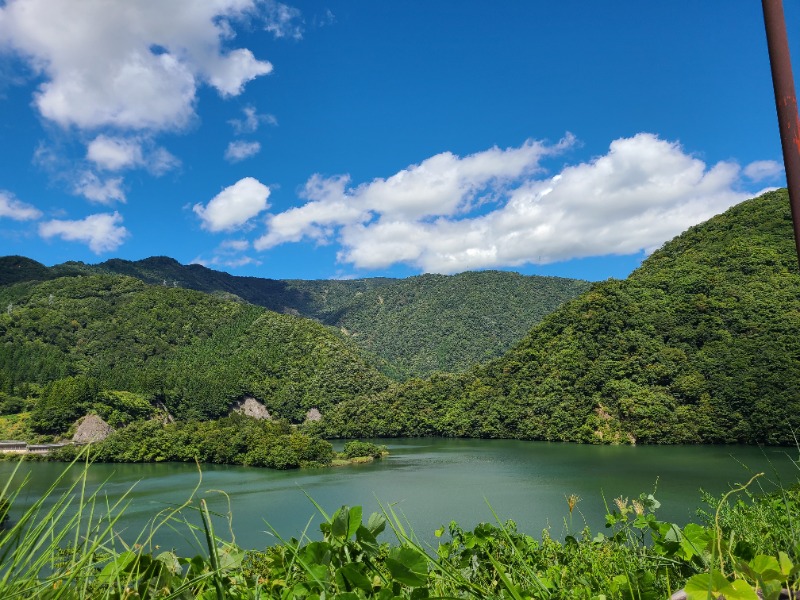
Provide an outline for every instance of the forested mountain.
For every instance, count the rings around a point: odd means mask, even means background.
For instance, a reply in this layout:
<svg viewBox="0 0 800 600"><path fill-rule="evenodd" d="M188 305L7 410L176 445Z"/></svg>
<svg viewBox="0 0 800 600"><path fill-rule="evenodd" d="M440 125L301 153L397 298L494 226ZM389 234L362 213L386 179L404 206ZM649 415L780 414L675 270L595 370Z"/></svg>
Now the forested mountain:
<svg viewBox="0 0 800 600"><path fill-rule="evenodd" d="M592 289L552 313L510 352L461 376L436 376L428 381L412 381L371 398L370 402L344 402L322 424L329 435L441 435L605 442L691 443L706 442L793 443L800 426L800 281L786 190L779 190L745 202L675 238L653 254L625 281L611 280L593 285Z"/></svg>
<svg viewBox="0 0 800 600"><path fill-rule="evenodd" d="M395 378L403 379L409 376L427 376L439 371L452 372L463 371L477 363L499 356L525 335L531 327L567 300L589 288L589 282L553 277L532 277L508 272L469 272L451 276L427 274L400 280L346 294L339 291L332 294L338 301L320 303L321 307L315 316L325 323L338 327L360 347L386 361ZM316 293L321 296L340 282L319 282Z"/></svg>
<svg viewBox="0 0 800 600"><path fill-rule="evenodd" d="M0 285L24 281L40 281L56 277L95 274L127 275L155 285L193 289L226 298L236 297L278 312L308 317L337 328L376 361L385 373L397 379L413 376L426 376L438 371L463 371L479 362L499 356L522 338L532 326L561 304L588 289L589 282L553 277L523 276L516 273L493 271L466 273L452 276L425 275L403 279L376 278L352 280L277 280L234 276L198 265L182 265L171 258L154 257L134 262L114 259L95 265L71 262L49 268L27 258L11 256L0 258Z"/></svg>
<svg viewBox="0 0 800 600"><path fill-rule="evenodd" d="M307 410L314 407L327 412L336 402L385 389L389 381L365 361L357 349L328 328L311 320L275 313L247 303L230 301L190 290L148 285L137 279L116 275L89 275L56 278L42 283L26 282L0 287L0 390L18 394L21 384L47 384L76 375L90 380L103 389L142 393L164 404L177 418L214 418L227 414L231 402L249 394L261 399L276 416L302 422Z"/></svg>

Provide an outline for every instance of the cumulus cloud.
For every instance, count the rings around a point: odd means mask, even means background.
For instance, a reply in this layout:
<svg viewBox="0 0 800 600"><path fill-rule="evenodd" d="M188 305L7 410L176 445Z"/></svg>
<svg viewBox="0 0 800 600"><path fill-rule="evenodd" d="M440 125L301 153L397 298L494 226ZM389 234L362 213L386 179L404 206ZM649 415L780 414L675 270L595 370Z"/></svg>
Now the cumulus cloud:
<svg viewBox="0 0 800 600"><path fill-rule="evenodd" d="M238 162L254 156L260 151L261 147L260 143L256 141L252 142L237 140L229 143L225 152L225 159L231 162Z"/></svg>
<svg viewBox="0 0 800 600"><path fill-rule="evenodd" d="M43 238L48 239L54 237L58 237L64 240L85 243L94 253L99 254L116 250L125 240L129 235L128 229L121 225L122 219L118 212L91 215L81 220L50 220L39 225L39 235Z"/></svg>
<svg viewBox="0 0 800 600"><path fill-rule="evenodd" d="M269 217L268 232L255 242L255 248L263 250L285 242L298 241L306 237L325 242L336 227L366 222L378 213L384 218L409 222L441 215L453 216L467 212L479 204L494 201L504 188L541 170L539 164L543 158L562 152L574 143L574 137L569 135L555 145L529 140L517 148L500 149L496 147L461 158L449 152L441 153L409 167L386 179L379 179L348 189L349 176L325 178L315 174L307 183L302 195L310 202Z"/></svg>
<svg viewBox="0 0 800 600"><path fill-rule="evenodd" d="M711 166L685 152L678 143L665 141L650 133L613 141L607 153L588 162L563 168L559 174L544 177L538 162L544 157L561 152L575 142L570 136L555 146L529 141L518 148L494 149L461 158L445 152L388 177L353 187L346 176L331 178L311 177L304 192L305 204L268 217L267 232L254 243L261 251L281 243L311 239L321 243L336 242L340 245L339 260L359 268L376 269L403 262L429 272L451 273L471 269L541 264L591 256L650 252L691 225L703 221L750 196L739 189L742 171L735 163L721 162Z"/></svg>
<svg viewBox="0 0 800 600"><path fill-rule="evenodd" d="M258 0L217 0L213 2L140 0L136 2L93 2L85 0L8 0L0 9L0 47L17 53L44 78L35 95L34 104L45 118L65 127L93 128L107 126L138 130L160 130L182 128L193 118L197 87L204 83L212 86L223 96L237 96L249 80L271 72L272 65L255 57L250 50L242 48L229 50L223 46L234 37L231 22L259 14Z"/></svg>
<svg viewBox="0 0 800 600"><path fill-rule="evenodd" d="M0 190L0 218L9 218L13 220L22 221L35 220L41 217L42 213L38 209L31 205L18 200L10 191Z"/></svg>
<svg viewBox="0 0 800 600"><path fill-rule="evenodd" d="M773 180L783 175L784 171L784 165L776 161L767 160L756 161L749 164L744 168L743 172L745 176L755 182Z"/></svg>
<svg viewBox="0 0 800 600"><path fill-rule="evenodd" d="M244 225L251 219L270 207L268 200L270 193L269 188L254 178L247 177L226 188L204 206L199 203L194 205L193 210L201 219L203 228L211 232L231 231Z"/></svg>
<svg viewBox="0 0 800 600"><path fill-rule="evenodd" d="M241 119L232 119L227 122L233 127L234 131L237 135L250 134L256 132L261 124L277 125L277 120L273 115L267 114L259 114L254 106L249 105L241 109L245 116Z"/></svg>
<svg viewBox="0 0 800 600"><path fill-rule="evenodd" d="M94 173L90 171L84 171L78 175L73 184L73 193L83 196L92 202L107 205L113 204L115 202L126 202L126 197L122 188L123 182L123 177L115 177L102 179Z"/></svg>
<svg viewBox="0 0 800 600"><path fill-rule="evenodd" d="M113 171L141 167L145 168L155 175L161 175L179 166L181 162L164 148L154 146L151 140L138 137L111 136L100 134L88 144L86 158L99 168L104 170Z"/></svg>
<svg viewBox="0 0 800 600"><path fill-rule="evenodd" d="M115 171L143 164L143 157L141 145L137 140L100 135L87 146L87 159L95 163L98 167L108 170Z"/></svg>

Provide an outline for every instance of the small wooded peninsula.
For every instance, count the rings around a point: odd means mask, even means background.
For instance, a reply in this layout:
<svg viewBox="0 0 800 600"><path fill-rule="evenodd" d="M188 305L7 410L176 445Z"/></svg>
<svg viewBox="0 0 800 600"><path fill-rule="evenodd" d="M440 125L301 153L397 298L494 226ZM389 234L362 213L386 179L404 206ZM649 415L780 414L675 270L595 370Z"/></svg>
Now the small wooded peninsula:
<svg viewBox="0 0 800 600"><path fill-rule="evenodd" d="M378 280L307 282L240 278L160 257L134 262L114 260L98 265L67 263L50 268L23 257L0 258L0 402L2 437L46 441L68 437L76 421L87 413L97 414L117 430L97 448L104 460L201 460L280 467L330 462L330 450L320 437L460 436L572 441L592 443L792 443L800 422L800 287L786 191L778 190L743 203L673 239L649 257L628 279L595 283L494 272ZM230 409L248 397L260 402L272 418L259 423Z"/></svg>

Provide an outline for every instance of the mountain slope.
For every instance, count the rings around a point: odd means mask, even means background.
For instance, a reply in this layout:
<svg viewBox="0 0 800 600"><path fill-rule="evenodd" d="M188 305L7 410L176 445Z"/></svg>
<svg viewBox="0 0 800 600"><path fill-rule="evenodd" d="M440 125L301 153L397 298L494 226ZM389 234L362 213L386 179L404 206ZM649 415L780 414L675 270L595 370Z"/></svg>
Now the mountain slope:
<svg viewBox="0 0 800 600"><path fill-rule="evenodd" d="M107 274L128 275L154 285L194 289L226 298L239 298L274 311L308 317L336 328L376 361L386 373L397 379L429 375L437 371L463 371L481 361L499 356L522 338L529 329L555 308L588 288L588 282L554 277L523 276L516 273L493 271L466 273L452 276L426 275L404 279L373 278L341 281L276 280L234 276L198 265L183 265L168 257L155 257L133 262L114 259L95 265L71 262L49 268L23 257L0 257L0 284L29 280L40 280L69 275Z"/></svg>
<svg viewBox="0 0 800 600"><path fill-rule="evenodd" d="M745 202L668 242L626 280L602 282L545 318L525 339L503 357L475 368L462 377L436 377L427 382L411 382L364 402L342 404L324 423L329 434L356 435L415 435L428 434L601 442L710 442L793 443L793 431L800 429L800 282L786 191L780 190Z"/></svg>
<svg viewBox="0 0 800 600"><path fill-rule="evenodd" d="M428 274L394 281L390 284L357 293L340 308L325 309L318 314L322 321L342 329L362 348L386 361L394 370L394 375L399 378L428 376L438 371L453 372L464 371L475 364L499 356L524 336L531 327L567 300L589 288L588 282L554 277L533 277L502 271L463 272L450 276Z"/></svg>
<svg viewBox="0 0 800 600"><path fill-rule="evenodd" d="M274 415L301 421L309 408L316 407L325 413L336 402L385 388L388 380L363 360L358 350L322 325L306 319L275 313L246 303L229 301L185 289L149 285L126 276L91 275L58 278L40 283L24 283L0 287L0 305L7 308L0 316L0 382L5 390L26 383L44 384L79 373L96 379L103 388L145 393L162 401L179 417L213 418L227 413L232 401L251 394L263 400Z"/></svg>

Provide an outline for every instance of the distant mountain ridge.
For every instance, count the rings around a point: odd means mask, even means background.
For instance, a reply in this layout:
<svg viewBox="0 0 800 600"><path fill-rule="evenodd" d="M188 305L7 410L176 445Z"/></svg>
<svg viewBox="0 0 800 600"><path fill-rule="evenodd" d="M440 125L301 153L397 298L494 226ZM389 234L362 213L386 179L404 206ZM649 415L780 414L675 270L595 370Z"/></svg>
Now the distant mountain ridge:
<svg viewBox="0 0 800 600"><path fill-rule="evenodd" d="M113 259L95 265L73 262L47 267L24 256L0 257L0 285L24 281L40 281L57 277L97 274L111 274L131 276L152 285L186 288L228 298L235 297L270 310L311 318L337 329L370 356L374 356L384 372L395 378L422 377L440 371L455 372L464 370L481 361L499 356L523 337L532 326L561 304L589 288L589 282L556 277L524 276L517 273L490 271L466 273L451 276L423 275L405 279L375 278L348 280L281 280L237 276L196 265L183 265L169 257L152 257L137 261Z"/></svg>

